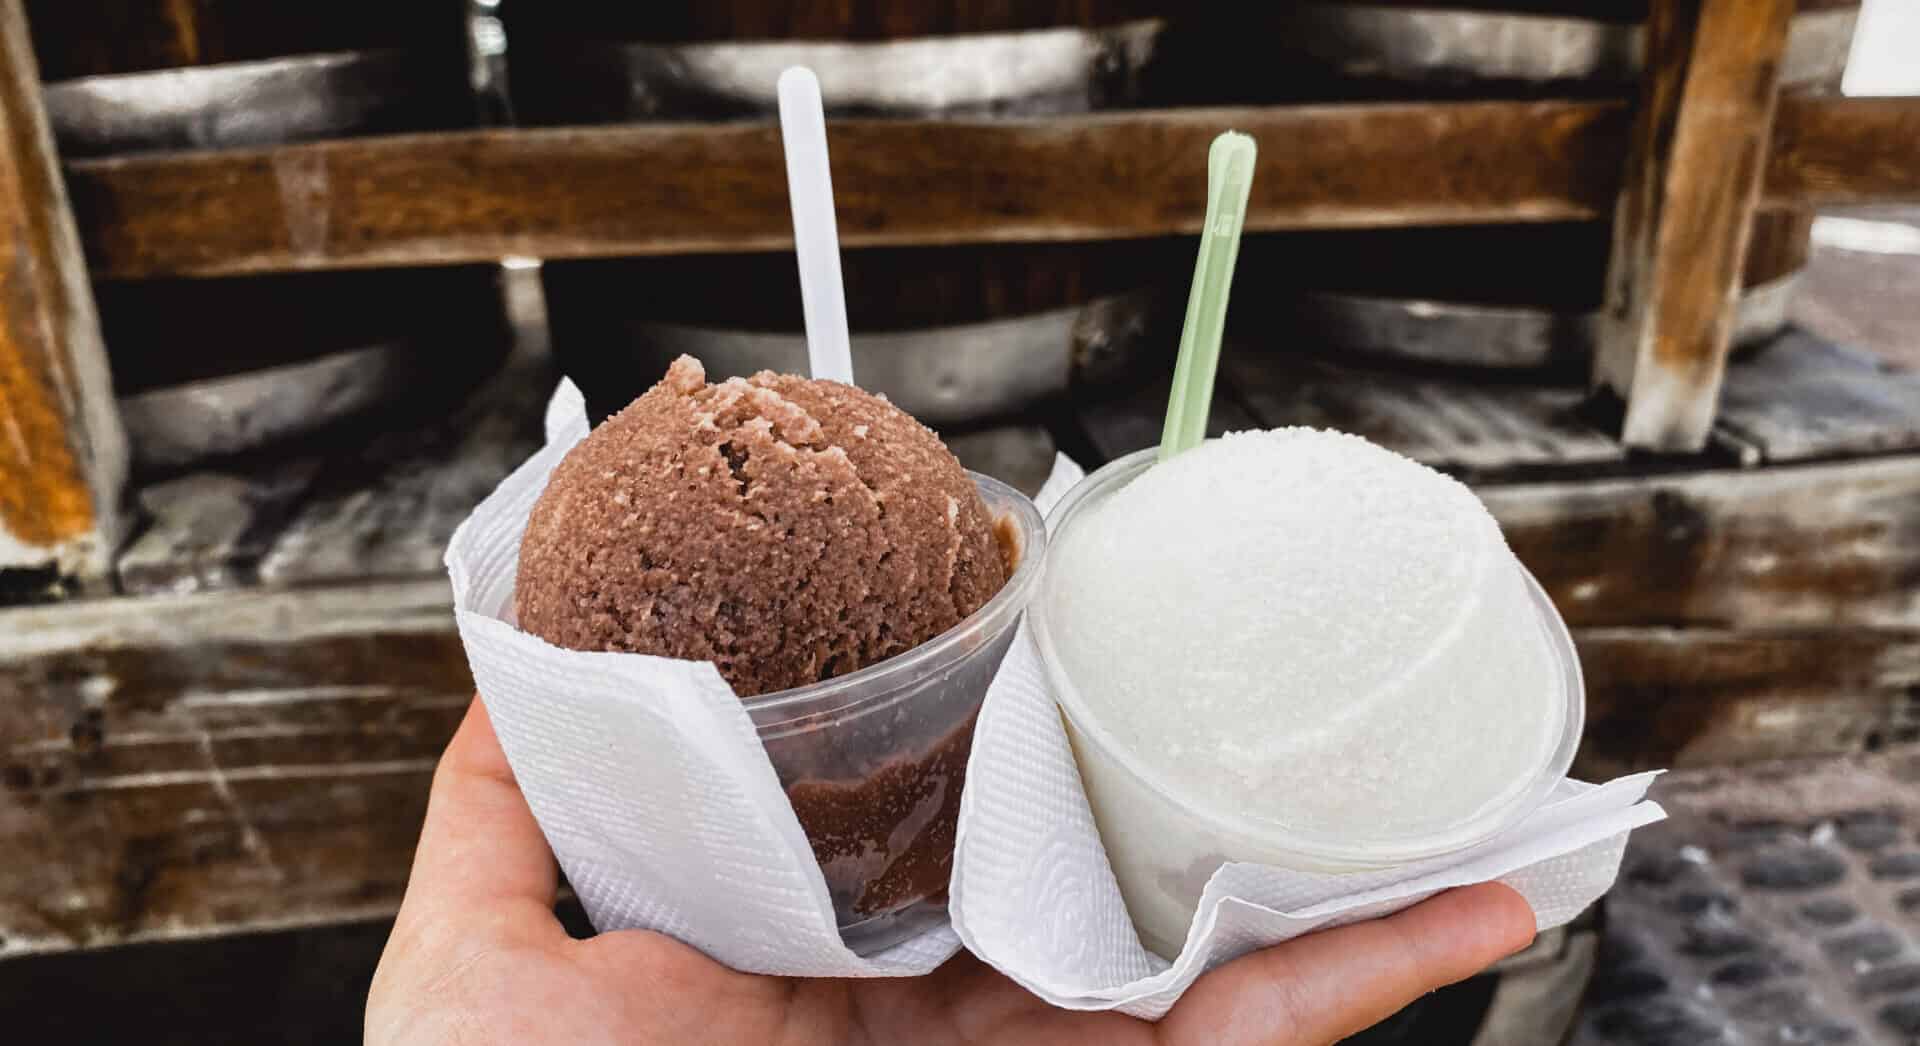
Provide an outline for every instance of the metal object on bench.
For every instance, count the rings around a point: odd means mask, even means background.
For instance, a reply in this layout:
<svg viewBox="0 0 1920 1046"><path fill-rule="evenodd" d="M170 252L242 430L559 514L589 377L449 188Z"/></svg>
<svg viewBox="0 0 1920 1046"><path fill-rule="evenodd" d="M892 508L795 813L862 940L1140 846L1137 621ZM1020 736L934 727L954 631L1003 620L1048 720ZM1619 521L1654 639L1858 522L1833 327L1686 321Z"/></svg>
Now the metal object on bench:
<svg viewBox="0 0 1920 1046"><path fill-rule="evenodd" d="M1045 115L1091 111L1138 101L1143 74L1155 57L1167 23L1160 19L1142 19L1099 28L1064 27L1013 32L975 33L875 41L730 41L669 44L596 41L535 49L524 61L529 72L515 81L528 119L553 122L614 121L764 115L775 107L774 84L781 69L800 64L816 70L829 111L836 115Z"/></svg>
<svg viewBox="0 0 1920 1046"><path fill-rule="evenodd" d="M366 417L380 407L424 409L457 397L494 370L508 347L496 270L483 265L439 269L300 274L215 280L102 283L97 290L123 418L135 462L146 467L169 467L244 452ZM190 353L180 350L179 331L201 331Z"/></svg>
<svg viewBox="0 0 1920 1046"><path fill-rule="evenodd" d="M1599 309L1607 250L1598 224L1557 228L1376 232L1346 239L1371 244L1372 257L1345 249L1346 272L1317 272L1310 258L1292 262L1279 286L1308 289L1299 299L1276 303L1268 323L1333 348L1437 364L1497 368L1559 368L1570 372L1586 365L1601 338ZM1328 100L1535 97L1542 89L1614 96L1632 90L1646 66L1645 30L1629 8L1588 16L1570 4L1552 7L1569 13L1527 13L1419 7L1315 3L1274 6L1250 17L1261 41L1274 41L1277 86L1249 89ZM1789 302L1806 257L1809 212L1771 212L1758 217L1736 324L1735 345L1760 344L1784 330ZM1798 93L1837 91L1858 16L1858 6L1841 3L1795 14L1781 63L1780 87ZM1460 275L1461 266L1482 271L1482 278Z"/></svg>
<svg viewBox="0 0 1920 1046"><path fill-rule="evenodd" d="M319 429L342 419L362 415L423 375L417 348L402 341L332 353L302 362L143 391L119 399L121 414L136 461L147 466L177 466L205 458L235 454Z"/></svg>
<svg viewBox="0 0 1920 1046"><path fill-rule="evenodd" d="M1324 292L1304 294L1292 316L1298 330L1319 341L1372 354L1398 356L1431 363L1504 368L1544 368L1588 360L1599 342L1600 313ZM1788 307L1802 274L1793 272L1745 290L1737 308L1734 344L1737 348L1761 344L1779 335L1788 325Z"/></svg>
<svg viewBox="0 0 1920 1046"><path fill-rule="evenodd" d="M1080 305L973 323L853 334L854 370L863 386L884 392L898 405L928 425L938 426L1009 414L1052 396L1064 394L1076 380L1091 381L1128 369L1153 351L1148 343L1156 297L1150 290L1097 298ZM635 321L623 324L617 343L600 345L601 370L629 372L631 383L596 382L591 407L602 414L622 406L682 353L700 358L714 380L766 370L803 374L809 363L804 333L768 332Z"/></svg>
<svg viewBox="0 0 1920 1046"><path fill-rule="evenodd" d="M504 349L504 337L482 333L437 383L421 383L441 349L418 320L398 315L361 324L339 319L370 309L376 299L404 308L446 308L450 329L476 330L460 312L499 310L491 272L470 267L420 275L402 272L166 283L159 288L102 283L96 290L122 394L119 401L135 461L149 467L178 466L204 458L240 453L346 421L416 390L463 387L483 376ZM475 114L462 70L442 57L417 51L373 50L308 55L72 79L46 86L44 95L57 144L69 156L270 145L352 135L430 130L471 125ZM225 321L218 333L182 361L173 334L212 316Z"/></svg>
<svg viewBox="0 0 1920 1046"><path fill-rule="evenodd" d="M1265 24L1275 29L1269 36L1283 58L1304 61L1341 78L1436 84L1497 81L1537 84L1575 82L1619 88L1631 85L1644 66L1644 32L1639 24L1600 18L1420 7L1314 3L1276 6ZM1844 70L1859 8L1842 7L1803 12L1794 19L1780 78L1785 86L1836 85Z"/></svg>
<svg viewBox="0 0 1920 1046"><path fill-rule="evenodd" d="M1484 226L1272 235L1253 238L1244 248L1242 285L1265 288L1241 306L1247 318L1316 347L1433 364L1500 369L1556 369L1568 374L1585 369L1602 337L1606 225L1599 223L1551 223L1526 226ZM1760 214L1743 263L1743 289L1737 312L1736 345L1762 344L1786 330L1789 306L1808 258L1811 215L1787 211Z"/></svg>
<svg viewBox="0 0 1920 1046"><path fill-rule="evenodd" d="M825 106L836 116L1033 115L1090 111L1138 102L1167 27L1162 19L1137 19L1095 28L1074 26L968 33L971 23L990 25L991 13L964 9L949 32L853 42L747 39L684 43L587 41L508 26L517 107L528 120L565 123L751 116L765 118L774 113L776 75L790 64L808 64L820 78ZM1159 289L1190 269L1190 255L1149 244L1028 244L850 251L842 255L858 379L933 426L952 427L1010 415L1079 384L1111 381L1153 353ZM804 372L807 358L791 257L785 253L549 263L542 268L557 353L599 416L625 405L682 352L701 358L714 378L762 371ZM638 15L635 30L665 29ZM737 12L715 16L736 29Z"/></svg>
<svg viewBox="0 0 1920 1046"><path fill-rule="evenodd" d="M347 135L429 130L471 125L473 114L462 71L427 56L403 51L381 50L307 55L146 72L85 77L46 85L44 96L58 147L68 157L156 150L223 148L287 143Z"/></svg>

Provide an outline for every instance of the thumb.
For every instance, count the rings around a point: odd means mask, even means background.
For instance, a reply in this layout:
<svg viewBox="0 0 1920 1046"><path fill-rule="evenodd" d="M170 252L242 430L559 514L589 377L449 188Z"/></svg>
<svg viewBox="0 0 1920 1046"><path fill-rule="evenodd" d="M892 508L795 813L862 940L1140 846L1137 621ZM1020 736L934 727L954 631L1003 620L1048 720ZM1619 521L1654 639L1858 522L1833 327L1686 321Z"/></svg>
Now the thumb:
<svg viewBox="0 0 1920 1046"><path fill-rule="evenodd" d="M1254 1046L1321 1046L1366 1029L1430 991L1465 978L1526 946L1535 933L1535 916L1522 896L1503 884L1488 883L1446 892L1390 917L1311 934L1239 959L1201 978L1161 1024L1161 1040L1169 1046Z"/></svg>

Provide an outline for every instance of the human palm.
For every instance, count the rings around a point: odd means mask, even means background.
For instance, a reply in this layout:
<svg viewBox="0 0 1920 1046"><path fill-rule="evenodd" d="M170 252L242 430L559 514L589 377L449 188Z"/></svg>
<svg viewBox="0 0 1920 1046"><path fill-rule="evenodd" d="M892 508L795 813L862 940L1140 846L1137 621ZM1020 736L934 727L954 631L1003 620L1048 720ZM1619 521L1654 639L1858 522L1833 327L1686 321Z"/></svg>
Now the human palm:
<svg viewBox="0 0 1920 1046"><path fill-rule="evenodd" d="M1386 919L1313 934L1239 959L1200 978L1159 1025L1109 1013L1080 1013L1053 1008L964 952L927 977L865 980L784 978L738 973L665 935L628 930L575 941L552 913L558 877L553 858L515 782L482 706L476 701L441 761L405 901L379 966L367 1005L365 1041L372 1046L431 1044L777 1044L781 1046L912 1043L936 1046L987 1043L1027 1046L1098 1043L1120 1046L1318 1046L1363 1029L1428 991L1471 975L1531 940L1534 918L1519 895L1496 883L1452 891Z"/></svg>

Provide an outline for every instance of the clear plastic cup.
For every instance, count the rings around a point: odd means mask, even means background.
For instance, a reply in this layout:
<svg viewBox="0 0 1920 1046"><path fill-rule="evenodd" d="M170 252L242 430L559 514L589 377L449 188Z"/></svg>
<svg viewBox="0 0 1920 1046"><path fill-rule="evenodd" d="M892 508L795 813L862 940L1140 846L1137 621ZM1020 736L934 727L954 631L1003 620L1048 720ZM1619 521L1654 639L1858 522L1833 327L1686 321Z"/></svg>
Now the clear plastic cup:
<svg viewBox="0 0 1920 1046"><path fill-rule="evenodd" d="M961 791L977 712L1016 631L1015 624L1039 587L1046 540L1044 521L1028 497L991 478L970 472L1014 566L1005 585L985 605L951 629L909 651L872 666L814 684L747 698L743 702L821 864L845 943L858 954L870 954L910 938L944 919Z"/></svg>
<svg viewBox="0 0 1920 1046"><path fill-rule="evenodd" d="M1362 871L1457 852L1482 842L1535 811L1569 769L1584 725L1584 685L1578 658L1563 620L1536 581L1515 561L1536 612L1540 632L1529 640L1544 643L1558 670L1554 700L1564 702L1560 736L1533 776L1463 822L1423 836L1386 840L1315 836L1242 814L1231 796L1198 796L1158 777L1104 727L1068 677L1054 643L1057 616L1071 610L1055 603L1054 586L1045 580L1030 610L1032 631L1063 716L1088 798L1118 884L1144 945L1165 958L1175 957L1183 946L1205 884L1224 862L1248 862L1321 873ZM1048 518L1054 546L1064 547L1086 510L1125 486L1153 463L1157 451L1147 450L1118 459L1085 479L1066 495Z"/></svg>

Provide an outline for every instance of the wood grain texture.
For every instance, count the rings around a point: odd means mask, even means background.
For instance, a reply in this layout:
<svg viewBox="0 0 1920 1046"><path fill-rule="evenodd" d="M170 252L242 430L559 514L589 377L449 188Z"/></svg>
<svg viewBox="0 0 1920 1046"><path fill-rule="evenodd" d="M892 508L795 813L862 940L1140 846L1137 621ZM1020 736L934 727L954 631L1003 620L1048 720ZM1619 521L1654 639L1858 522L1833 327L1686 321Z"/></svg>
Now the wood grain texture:
<svg viewBox="0 0 1920 1046"><path fill-rule="evenodd" d="M1895 368L1873 353L1836 345L1796 329L1729 367L1714 437L1738 446L1748 462L1781 463L1920 450L1920 371Z"/></svg>
<svg viewBox="0 0 1920 1046"><path fill-rule="evenodd" d="M1627 403L1622 438L1629 446L1661 451L1696 451L1706 444L1730 347L1741 271L1766 164L1778 75L1792 13L1791 0L1662 0L1653 4L1647 24L1648 64L1615 221L1606 303L1607 331L1595 356L1594 381L1615 391Z"/></svg>
<svg viewBox="0 0 1920 1046"><path fill-rule="evenodd" d="M1487 381L1477 376L1404 374L1344 366L1280 352L1263 353L1244 349L1223 354L1222 369L1227 381L1262 427L1300 425L1354 432L1429 465L1477 479L1604 468L1624 461L1623 448L1584 414L1585 395L1578 387Z"/></svg>
<svg viewBox="0 0 1920 1046"><path fill-rule="evenodd" d="M1500 523L1515 553L1536 575L1572 625L1597 627L1652 625L1753 629L1920 628L1920 455L1909 454L1840 463L1690 472L1595 481L1482 486L1476 490Z"/></svg>
<svg viewBox="0 0 1920 1046"><path fill-rule="evenodd" d="M874 40L959 33L1005 32L1068 26L1098 27L1120 21L1178 10L1180 5L1162 0L982 0L818 0L802 4L765 3L760 0L716 0L686 5L596 3L589 0L542 0L509 5L509 32L531 38L638 39L659 42L778 39Z"/></svg>
<svg viewBox="0 0 1920 1046"><path fill-rule="evenodd" d="M378 916L392 913L401 895L434 761L468 702L465 664L439 582L399 585L361 585L283 594L224 593L173 599L131 599L21 611L57 641L0 651L0 847L20 859L0 864L0 956ZM1920 682L1920 631L1859 629L1766 631L1616 627L1575 630L1589 684L1590 726L1579 766L1587 774L1852 750L1910 738L1917 725L1910 693Z"/></svg>
<svg viewBox="0 0 1920 1046"><path fill-rule="evenodd" d="M1920 740L1920 710L1913 695L1920 686L1920 631L1860 629L1754 631L1617 627L1574 631L1588 687L1587 727L1575 774L1596 780L1641 770L1844 753Z"/></svg>
<svg viewBox="0 0 1920 1046"><path fill-rule="evenodd" d="M1266 141L1247 222L1255 230L1586 220L1603 216L1615 198L1628 114L1620 102L1586 101L1173 110L1021 121L835 121L830 129L843 242L849 247L1127 238L1192 233L1203 215L1205 143L1222 128L1235 127ZM675 125L457 132L203 153L91 159L69 163L69 176L95 271L114 278L486 261L514 253L556 258L778 250L790 245L790 224L776 128L762 124ZM1920 198L1920 99L1789 98L1780 103L1781 149L1767 162L1767 203L1783 205Z"/></svg>
<svg viewBox="0 0 1920 1046"><path fill-rule="evenodd" d="M1247 218L1250 229L1583 219L1595 216L1612 191L1612 170L1627 118L1620 104L1542 102L1176 110L1019 121L835 121L829 128L842 243L849 246L1119 238L1194 232L1204 216L1206 145L1222 129L1237 128L1265 141ZM785 249L791 230L777 127L759 122L466 132L317 143L270 149L79 160L68 166L70 180L97 270L116 277L445 263L518 254L552 257Z"/></svg>
<svg viewBox="0 0 1920 1046"><path fill-rule="evenodd" d="M1807 264L1811 251L1811 228L1816 215L1812 209L1801 207L1781 207L1770 210L1761 210L1754 215L1752 230L1742 266L1742 287L1749 288L1766 284L1800 272Z"/></svg>
<svg viewBox="0 0 1920 1046"><path fill-rule="evenodd" d="M0 955L389 914L400 897L433 763L470 699L470 683L442 580L291 593L119 599L5 611L9 627L0 643L0 849Z"/></svg>
<svg viewBox="0 0 1920 1046"><path fill-rule="evenodd" d="M1230 428L1306 425L1352 431L1435 467L1499 489L1520 484L1562 482L1570 489L1607 475L1630 482L1637 473L1651 483L1664 481L1604 432L1602 414L1574 387L1445 371L1392 369L1340 357L1305 354L1311 346L1266 344L1272 339L1236 338L1224 352L1215 419ZM1920 453L1920 373L1892 367L1878 358L1796 330L1734 360L1729 369L1712 453L1659 470L1677 475L1715 475L1724 467L1844 461L1859 456ZM1157 442L1166 391L1163 383L1114 398L1089 398L1078 409L1095 448L1107 458Z"/></svg>
<svg viewBox="0 0 1920 1046"><path fill-rule="evenodd" d="M1774 122L1772 151L1768 161L1765 190L1768 201L1794 199L1821 207L1920 200L1920 99L1905 97L1819 98L1782 98Z"/></svg>
<svg viewBox="0 0 1920 1046"><path fill-rule="evenodd" d="M57 166L19 0L0 0L0 569L53 567L63 573L98 574L105 568L118 525L116 504L125 471L126 450L114 408L107 364L77 236Z"/></svg>

